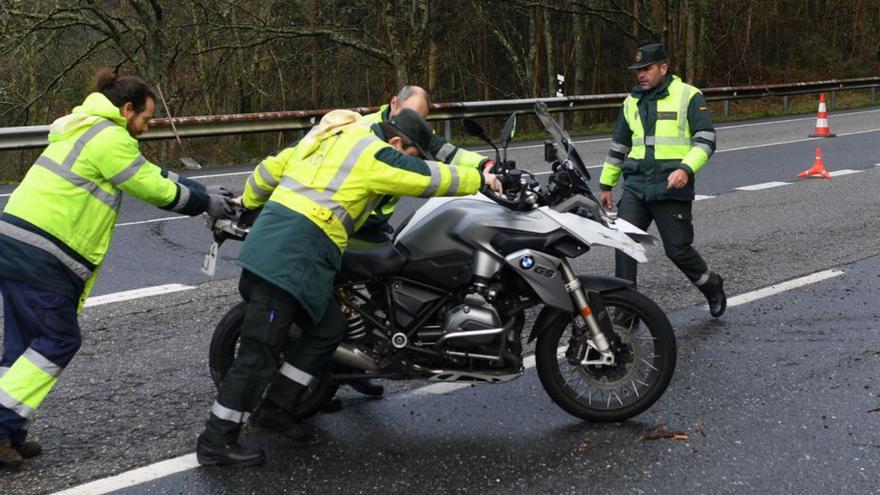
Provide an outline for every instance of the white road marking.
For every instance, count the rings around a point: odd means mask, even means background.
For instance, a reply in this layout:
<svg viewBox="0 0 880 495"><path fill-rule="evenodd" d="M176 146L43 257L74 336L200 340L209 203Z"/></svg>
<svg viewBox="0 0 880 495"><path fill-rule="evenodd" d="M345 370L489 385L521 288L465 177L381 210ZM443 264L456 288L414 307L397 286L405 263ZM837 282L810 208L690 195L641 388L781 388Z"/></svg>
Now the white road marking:
<svg viewBox="0 0 880 495"><path fill-rule="evenodd" d="M833 177L844 175L854 174L862 172L861 170L845 169L841 169L839 170L831 171L830 170L829 175Z"/></svg>
<svg viewBox="0 0 880 495"><path fill-rule="evenodd" d="M193 453L143 467L114 476L94 481L58 492L52 495L99 495L135 486L153 480L166 477L174 474L193 469L198 467L197 456Z"/></svg>
<svg viewBox="0 0 880 495"><path fill-rule="evenodd" d="M707 195L695 195L694 201L697 201L711 199L715 198L715 196Z"/></svg>
<svg viewBox="0 0 880 495"><path fill-rule="evenodd" d="M254 172L252 170L250 171L238 172L218 174L207 175L193 176L186 178L195 179L209 178L222 177L233 176L248 175Z"/></svg>
<svg viewBox="0 0 880 495"><path fill-rule="evenodd" d="M167 460L58 492L52 495L101 495L199 467L194 453ZM842 275L846 272L838 269L831 269L784 282L729 298L727 307L734 307L797 288ZM456 383L437 383L391 396L386 399L416 398L422 396L447 394L468 387L470 383ZM526 369L533 368L536 363L534 354L524 358L522 366Z"/></svg>
<svg viewBox="0 0 880 495"><path fill-rule="evenodd" d="M765 288L729 298L727 306L732 307L748 303L786 291L798 288L842 275L846 272L838 269L830 269L770 286Z"/></svg>
<svg viewBox="0 0 880 495"><path fill-rule="evenodd" d="M169 284L165 285L136 289L88 298L83 307L91 307L111 303L125 301L170 293L194 289L197 287L178 284Z"/></svg>
<svg viewBox="0 0 880 495"><path fill-rule="evenodd" d="M116 224L117 227L144 224L164 221L184 219L194 218L193 217L185 216L175 216L173 217L165 217L154 219L141 221L137 221L124 223L120 223Z"/></svg>
<svg viewBox="0 0 880 495"><path fill-rule="evenodd" d="M7 193L9 194L0 194L0 197L7 197L11 196L11 193Z"/></svg>
<svg viewBox="0 0 880 495"><path fill-rule="evenodd" d="M791 183L785 182L768 182L766 183L761 183L752 185L737 187L736 190L748 191L752 191L766 189L788 185Z"/></svg>

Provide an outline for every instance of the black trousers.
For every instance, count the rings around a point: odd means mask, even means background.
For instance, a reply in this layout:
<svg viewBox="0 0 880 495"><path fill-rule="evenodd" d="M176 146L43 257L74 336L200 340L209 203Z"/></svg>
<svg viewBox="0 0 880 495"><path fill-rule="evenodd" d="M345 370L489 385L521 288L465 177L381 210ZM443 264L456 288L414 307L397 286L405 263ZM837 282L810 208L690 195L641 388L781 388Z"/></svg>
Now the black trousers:
<svg viewBox="0 0 880 495"><path fill-rule="evenodd" d="M343 339L347 329L347 321L334 300L330 302L322 319L316 324L311 321L296 299L287 292L244 269L238 286L246 304L238 354L233 364L222 380L217 397L206 425L205 436L208 441L217 444L224 444L237 440L241 425L255 408L265 392L268 398L281 407L291 409L304 391L327 364L336 348ZM296 339L291 338L291 325L297 325L302 332Z"/></svg>
<svg viewBox="0 0 880 495"><path fill-rule="evenodd" d="M629 222L646 231L653 220L656 224L667 256L688 278L693 284L699 287L705 284L709 279L710 272L704 260L692 245L694 234L692 219L692 202L666 200L646 202L625 189L618 205L618 217ZM637 278L637 261L620 251L616 251L616 276L635 282Z"/></svg>

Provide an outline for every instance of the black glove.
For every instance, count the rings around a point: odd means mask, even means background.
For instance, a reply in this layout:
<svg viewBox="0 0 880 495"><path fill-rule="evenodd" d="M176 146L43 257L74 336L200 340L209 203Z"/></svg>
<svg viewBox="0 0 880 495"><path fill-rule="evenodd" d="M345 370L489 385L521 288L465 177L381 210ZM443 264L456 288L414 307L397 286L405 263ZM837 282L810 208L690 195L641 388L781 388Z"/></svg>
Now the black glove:
<svg viewBox="0 0 880 495"><path fill-rule="evenodd" d="M235 194L224 186L220 185L213 186L207 186L206 191L208 194L219 195L229 198L234 198Z"/></svg>
<svg viewBox="0 0 880 495"><path fill-rule="evenodd" d="M208 194L208 200L209 200L206 212L212 217L219 219L230 219L234 214L234 204L231 199L219 194Z"/></svg>

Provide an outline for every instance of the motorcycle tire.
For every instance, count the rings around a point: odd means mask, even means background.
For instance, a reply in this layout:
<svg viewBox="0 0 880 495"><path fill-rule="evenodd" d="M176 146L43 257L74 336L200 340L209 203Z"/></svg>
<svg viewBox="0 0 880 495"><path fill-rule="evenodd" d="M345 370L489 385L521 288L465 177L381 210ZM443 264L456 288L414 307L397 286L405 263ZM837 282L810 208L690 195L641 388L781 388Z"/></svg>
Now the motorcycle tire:
<svg viewBox="0 0 880 495"><path fill-rule="evenodd" d="M223 378L232 365L237 353L244 313L245 303L241 301L227 312L216 327L211 340L209 351L209 365L212 379L215 386L219 386ZM318 375L303 395L295 410L291 412L292 416L297 419L305 419L318 413L336 394L339 384L332 377L331 366L327 366L323 372Z"/></svg>
<svg viewBox="0 0 880 495"><path fill-rule="evenodd" d="M572 337L573 320L576 316L555 318L539 337L536 346L536 366L541 383L553 401L563 409L576 417L594 422L619 422L638 415L650 407L661 397L671 380L676 362L676 342L674 332L666 315L651 299L632 289L622 288L600 294L609 313L627 314L614 325L614 330L625 346L625 350L616 356L615 367L582 365L578 358L570 358L567 354L576 340Z"/></svg>

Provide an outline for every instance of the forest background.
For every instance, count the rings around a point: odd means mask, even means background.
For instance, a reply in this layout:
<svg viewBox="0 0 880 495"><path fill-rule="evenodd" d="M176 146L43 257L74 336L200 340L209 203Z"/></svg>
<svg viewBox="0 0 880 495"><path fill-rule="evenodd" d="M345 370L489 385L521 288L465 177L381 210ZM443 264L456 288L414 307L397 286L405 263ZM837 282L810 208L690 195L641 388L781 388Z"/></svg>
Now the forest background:
<svg viewBox="0 0 880 495"><path fill-rule="evenodd" d="M0 127L46 124L70 111L90 90L95 71L105 65L162 87L174 116L373 106L386 102L402 84L420 84L429 90L435 103L548 96L555 94L557 73L566 76L565 94L626 93L633 85L633 75L626 70L638 45L654 42L666 43L675 73L701 88L875 76L880 68L880 0L384 0L78 0L0 0ZM290 141L292 134L191 139L192 151L200 160L215 163L241 163L269 153ZM37 152L0 153L0 179L16 179L25 172ZM571 122L584 127L613 120L615 111L578 114ZM177 154L170 143L148 145L160 160Z"/></svg>

